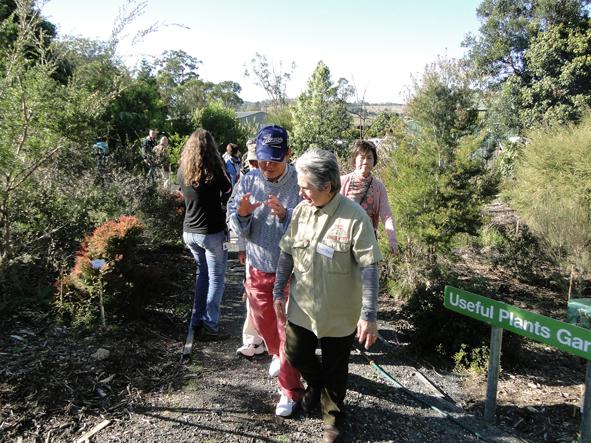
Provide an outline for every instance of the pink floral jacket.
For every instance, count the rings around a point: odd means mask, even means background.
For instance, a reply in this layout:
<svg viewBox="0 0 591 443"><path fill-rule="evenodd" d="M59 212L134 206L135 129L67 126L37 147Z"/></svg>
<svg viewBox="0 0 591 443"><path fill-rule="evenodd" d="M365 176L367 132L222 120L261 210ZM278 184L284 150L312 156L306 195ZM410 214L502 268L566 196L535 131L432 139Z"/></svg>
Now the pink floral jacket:
<svg viewBox="0 0 591 443"><path fill-rule="evenodd" d="M375 208L375 212L368 214L375 230L377 231L379 224L379 220L381 219L388 237L391 251L397 254L398 248L395 223L388 200L387 192L383 182L374 177L364 201L360 203L367 213L368 207L368 203ZM341 176L341 186L340 193L346 197L348 192L354 173Z"/></svg>

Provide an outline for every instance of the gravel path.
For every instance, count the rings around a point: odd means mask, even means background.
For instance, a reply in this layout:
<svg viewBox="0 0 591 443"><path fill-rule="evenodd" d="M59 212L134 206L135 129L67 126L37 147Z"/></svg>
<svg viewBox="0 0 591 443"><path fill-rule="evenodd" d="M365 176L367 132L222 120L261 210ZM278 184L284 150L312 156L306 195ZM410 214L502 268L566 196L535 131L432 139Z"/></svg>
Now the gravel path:
<svg viewBox="0 0 591 443"><path fill-rule="evenodd" d="M320 418L296 418L283 419L274 416L274 408L279 396L276 380L266 374L271 357L265 355L250 359L237 357L235 350L240 345L241 329L245 311L241 297L243 268L238 265L235 258L231 258L228 265L227 286L222 309L222 326L232 337L222 342L195 342L191 358L187 363L182 388L170 387L145 395L141 406L136 408L125 418L113 420L110 425L96 434L93 440L99 442L315 442L322 438L322 423ZM398 344L394 325L380 319L380 331L385 341L374 346L367 355L420 399L438 404L449 411L455 422L423 404L381 378L364 357L355 352L351 357L349 389L346 402L348 407L347 441L362 442L459 442L484 441L462 427L459 423L480 433L488 441L510 442L519 441L496 428L487 426L474 417L466 414L458 407L441 401L441 394L420 375L411 362L405 361L403 345ZM443 376L434 371L420 368L421 372L447 395L449 400L462 404L461 391L453 376ZM180 357L183 336L169 342L170 352Z"/></svg>

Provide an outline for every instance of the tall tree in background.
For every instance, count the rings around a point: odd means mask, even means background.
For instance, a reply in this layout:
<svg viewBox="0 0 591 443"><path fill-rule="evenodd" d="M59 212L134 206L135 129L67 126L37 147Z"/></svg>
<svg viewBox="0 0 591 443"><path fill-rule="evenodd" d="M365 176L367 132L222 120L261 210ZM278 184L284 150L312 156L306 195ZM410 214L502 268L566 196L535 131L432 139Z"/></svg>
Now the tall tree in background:
<svg viewBox="0 0 591 443"><path fill-rule="evenodd" d="M475 74L483 83L487 95L491 129L500 136L518 132L537 123L562 123L579 120L583 108L591 103L591 92L588 88L590 73L591 40L589 14L589 0L484 0L476 12L482 22L478 36L469 35L464 44L470 49L469 56Z"/></svg>
<svg viewBox="0 0 591 443"><path fill-rule="evenodd" d="M256 53L250 63L250 67L245 67L245 76L250 77L254 77L254 82L265 90L271 102L271 110L278 111L286 107L288 98L286 91L287 85L296 67L295 62L292 62L286 71L283 70L283 64L280 60L278 68L269 63L266 56Z"/></svg>
<svg viewBox="0 0 591 443"><path fill-rule="evenodd" d="M294 126L292 141L292 148L296 153L300 153L311 147L316 147L329 150L338 154L345 154L351 137L351 118L346 107L346 102L351 92L347 81L341 78L336 85L332 82L329 68L321 60L307 83L307 88L298 98L293 113Z"/></svg>
<svg viewBox="0 0 591 443"><path fill-rule="evenodd" d="M475 109L475 94L460 64L444 59L427 67L422 77L414 81L409 97L408 114L412 121L408 126L401 126L395 135L397 148L392 155L393 167L386 170L386 181L389 192L395 197L392 202L407 260L412 261L412 257L426 255L431 261L437 258L437 253L447 251L458 233L476 234L481 222L481 207L485 198L493 190L486 187L487 181L483 180L484 162L473 155L483 140L478 134L477 115Z"/></svg>

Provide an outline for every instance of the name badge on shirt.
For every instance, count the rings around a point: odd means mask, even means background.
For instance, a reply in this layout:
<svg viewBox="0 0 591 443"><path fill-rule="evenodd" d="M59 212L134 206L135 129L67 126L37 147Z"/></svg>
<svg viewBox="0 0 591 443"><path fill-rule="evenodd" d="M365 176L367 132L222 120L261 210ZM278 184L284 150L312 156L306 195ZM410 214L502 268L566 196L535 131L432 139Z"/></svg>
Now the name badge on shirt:
<svg viewBox="0 0 591 443"><path fill-rule="evenodd" d="M332 259L334 253L334 249L328 246L318 242L316 250L319 254Z"/></svg>

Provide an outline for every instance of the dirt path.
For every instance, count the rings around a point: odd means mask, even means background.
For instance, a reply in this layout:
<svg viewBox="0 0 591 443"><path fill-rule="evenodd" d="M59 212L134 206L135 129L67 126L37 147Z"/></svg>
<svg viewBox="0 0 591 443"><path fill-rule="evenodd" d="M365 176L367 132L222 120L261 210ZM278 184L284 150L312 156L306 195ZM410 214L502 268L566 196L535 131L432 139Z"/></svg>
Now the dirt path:
<svg viewBox="0 0 591 443"><path fill-rule="evenodd" d="M222 342L196 342L189 362L181 363L180 358L192 294L194 263L186 251L155 251L149 259L162 264L162 278L171 283L170 290L152 305L145 318L101 331L78 330L54 324L52 316L21 310L10 318L0 318L0 442L73 442L106 419L110 424L93 435L92 442L320 442L322 425L320 417L283 419L274 416L274 408L279 396L276 380L267 375L270 356L247 359L238 357L234 351L240 345L244 308L241 298L243 269L233 257L229 260L226 291L222 308L222 326L232 337ZM584 366L571 356L537 346L525 348L521 371L503 372L499 384L499 427L487 427L480 419L484 398L485 376L462 378L412 359L408 353L397 308L390 298L380 300L379 327L384 341L373 347L368 356L410 391L410 395L381 378L360 354L351 355L349 390L346 401L349 413L347 442L461 442L480 441L511 442L516 440L500 429L508 430L532 441L574 442L579 424L578 407ZM437 404L452 420L423 403ZM110 351L105 358L97 358L97 349ZM441 402L442 393L456 406ZM466 429L478 432L482 439Z"/></svg>
<svg viewBox="0 0 591 443"><path fill-rule="evenodd" d="M229 262L227 287L223 304L221 326L231 333L231 339L219 342L195 342L191 359L186 365L183 385L178 389L172 388L148 395L144 400L144 405L137 408L124 419L117 420L97 435L97 442L132 441L154 442L169 441L245 442L266 441L316 442L322 438L322 423L319 417L310 419L296 418L284 419L273 416L274 406L279 397L276 379L269 377L267 373L270 357L265 355L254 359L239 358L234 351L239 346L244 307L241 297L242 269L233 258ZM364 358L357 354L352 356L350 384L347 400L349 414L348 441L444 442L455 441L479 441L474 435L380 379ZM413 368L401 364L394 350L383 344L372 349L371 357L387 371L427 401L436 399L436 391L423 384ZM459 390L453 378L438 376L432 370L430 376L450 395L459 397ZM458 413L453 416L493 436L506 437L501 431L487 428L477 421ZM381 332L385 339L395 339L394 325L382 321ZM171 354L180 353L181 341L169 342Z"/></svg>

